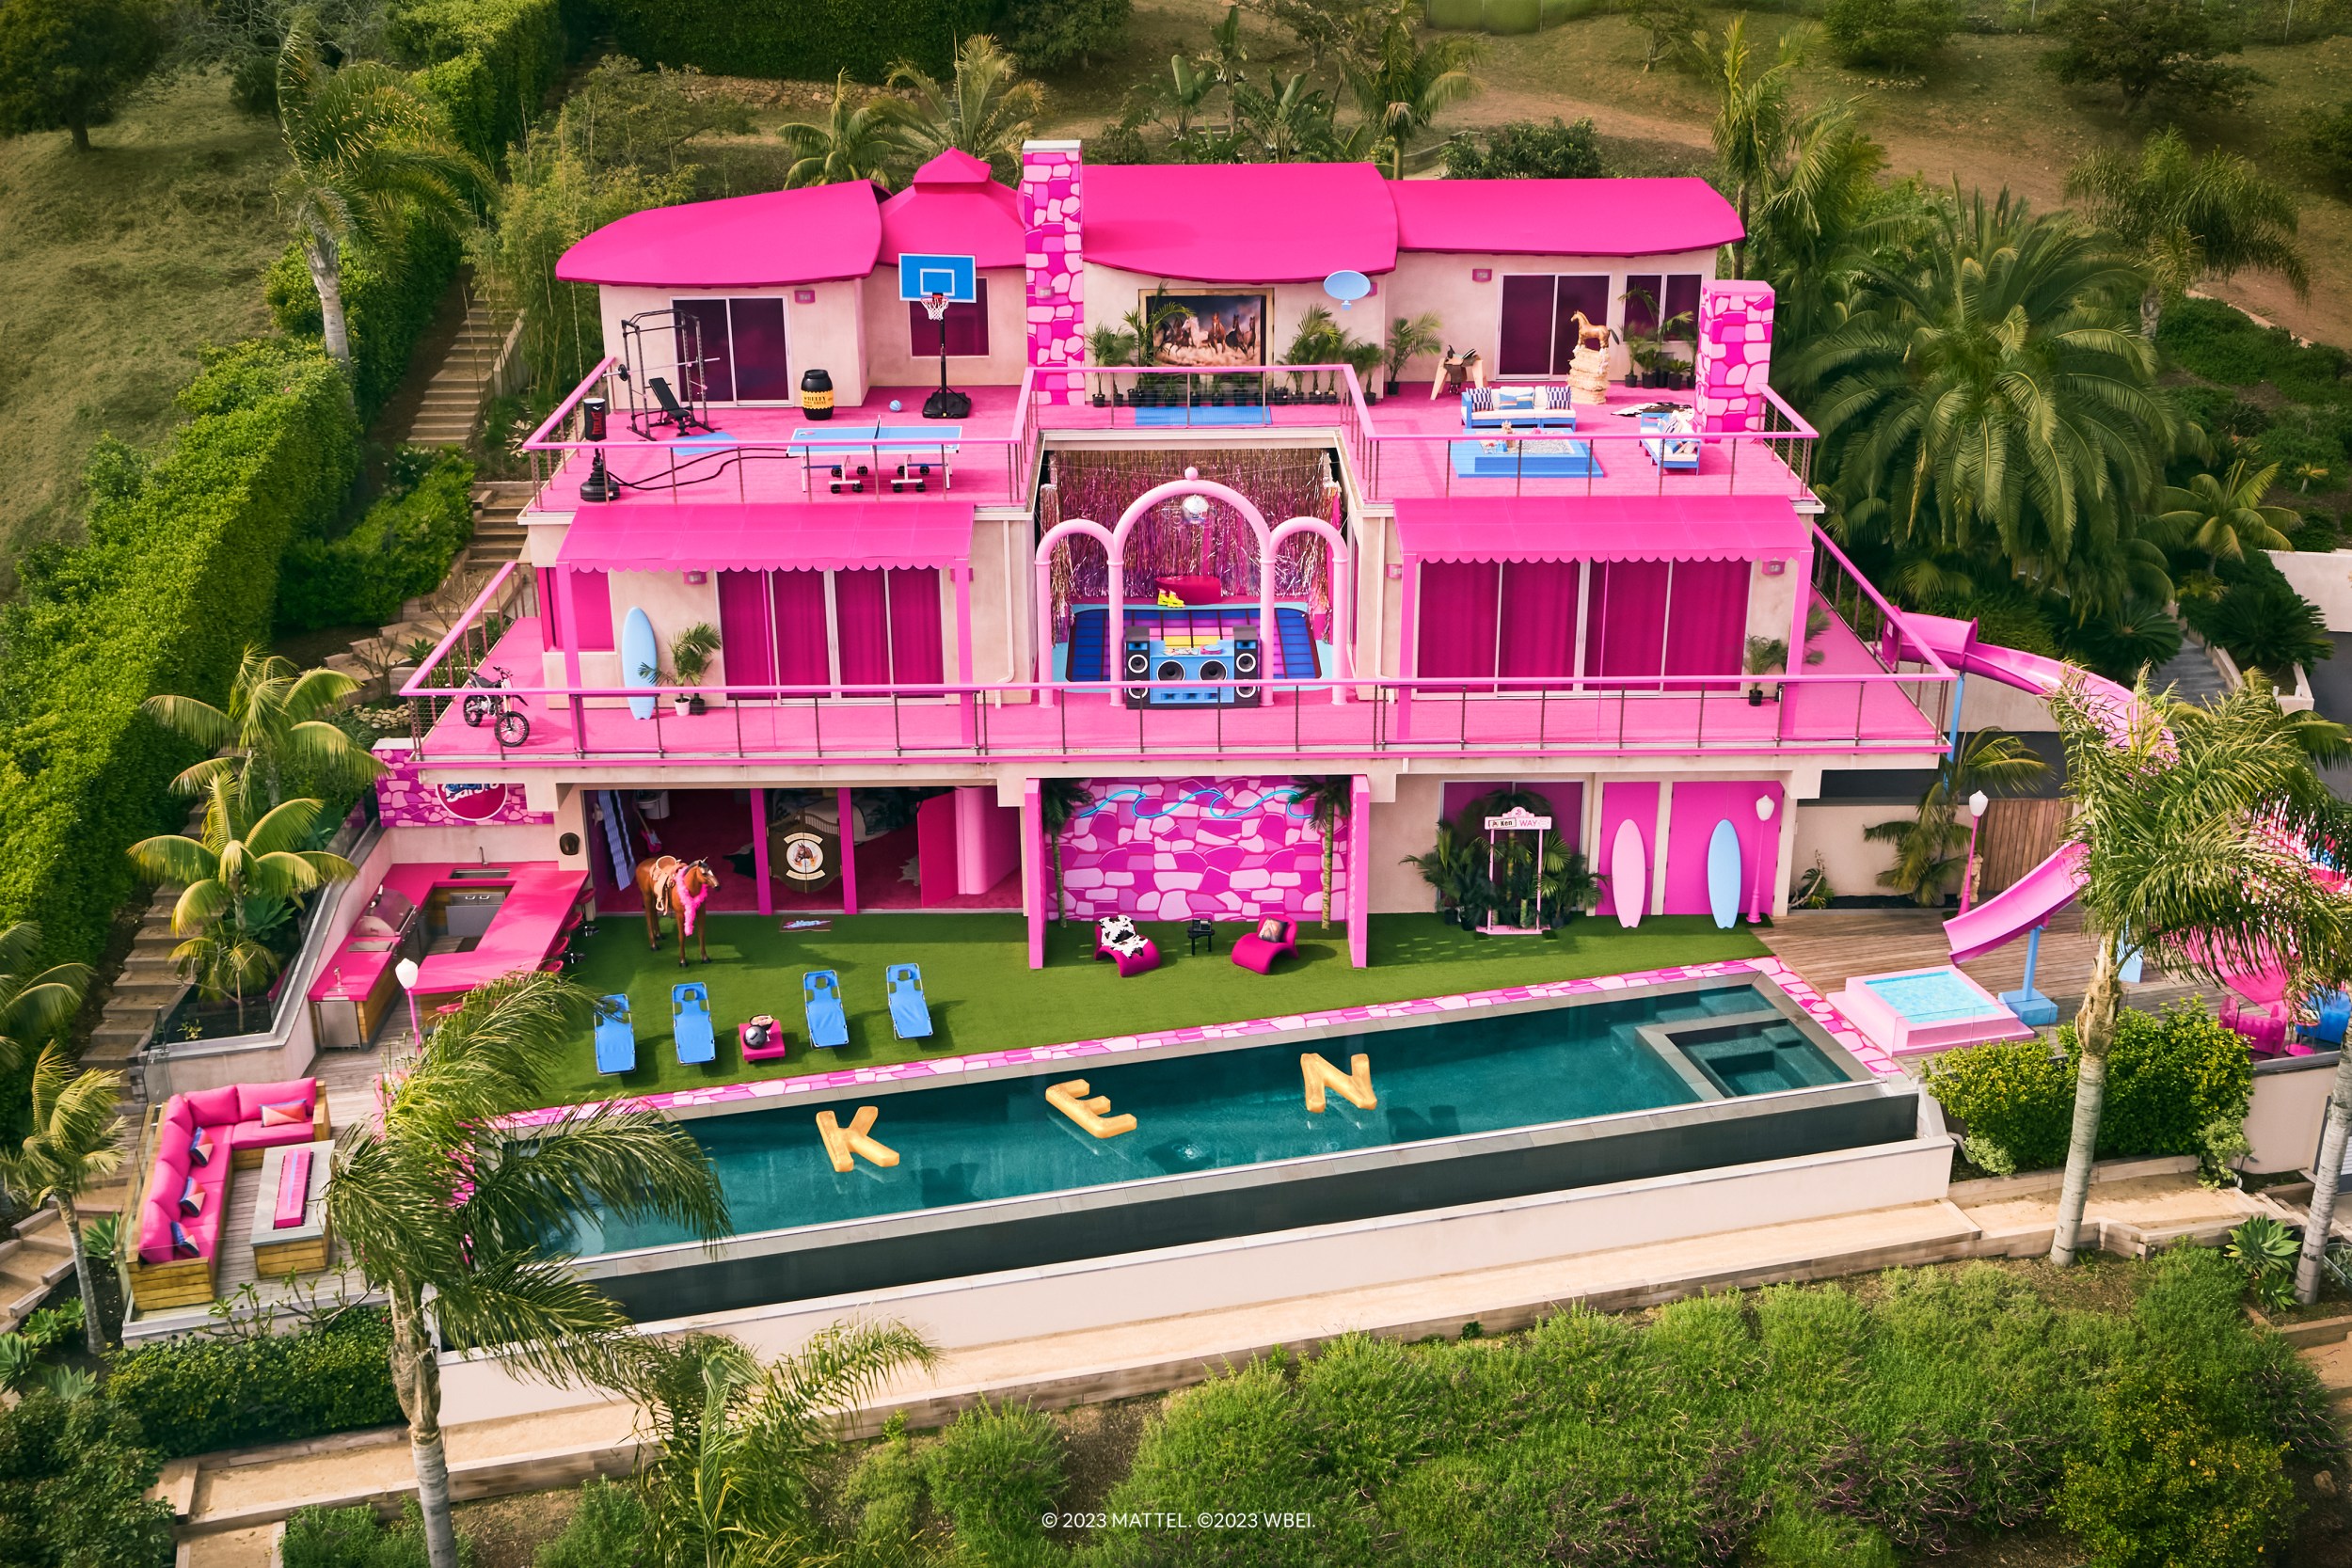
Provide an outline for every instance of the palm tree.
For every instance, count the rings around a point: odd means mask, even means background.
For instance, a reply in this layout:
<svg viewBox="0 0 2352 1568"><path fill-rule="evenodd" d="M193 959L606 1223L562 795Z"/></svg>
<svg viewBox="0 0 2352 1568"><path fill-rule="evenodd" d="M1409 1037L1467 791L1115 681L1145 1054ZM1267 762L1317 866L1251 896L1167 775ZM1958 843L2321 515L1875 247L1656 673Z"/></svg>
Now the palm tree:
<svg viewBox="0 0 2352 1568"><path fill-rule="evenodd" d="M1914 816L1868 825L1864 832L1865 839L1897 845L1897 863L1877 879L1925 907L1941 903L1947 879L1957 870L1965 872L1961 857L1970 835L1957 820L1961 805L1979 791L2005 793L2031 785L2046 776L2048 766L2015 736L1994 727L1974 733L1944 757Z"/></svg>
<svg viewBox="0 0 2352 1568"><path fill-rule="evenodd" d="M2068 763L2067 790L2075 809L2066 835L2083 877L2078 900L2099 942L2075 1028L2081 1053L2072 1132L2051 1259L2061 1266L2072 1261L2095 1157L2108 1052L2115 1040L2124 936L2162 969L2218 985L2226 974L2256 972L2282 959L2296 971L2352 952L2352 903L2322 888L2311 875L2305 824L2329 822L2337 811L2263 682L2250 683L2208 709L2152 694L2143 673L2124 712L2074 681L2051 699Z"/></svg>
<svg viewBox="0 0 2352 1568"><path fill-rule="evenodd" d="M692 1335L647 1350L652 1373L634 1391L650 1414L659 1454L646 1472L651 1532L658 1560L729 1568L827 1560L828 1532L818 1507L820 1473L837 1435L837 1418L904 1369L934 1367L938 1353L913 1329L892 1323L832 1326L816 1334L801 1350L764 1368L736 1341L715 1335Z"/></svg>
<svg viewBox="0 0 2352 1568"><path fill-rule="evenodd" d="M821 122L792 122L778 127L778 134L796 159L787 170L787 187L868 180L887 189L896 182L907 159L905 106L895 100L868 94L863 104L851 105L850 79L845 70L839 72L827 118Z"/></svg>
<svg viewBox="0 0 2352 1568"><path fill-rule="evenodd" d="M2200 161L2177 128L2168 128L2148 138L2136 157L2115 148L2095 152L2077 164L2068 178L2068 197L2086 201L2091 219L2111 231L2140 257L2149 277L2139 302L2142 335L2153 341L2164 304L2207 277L2226 278L2242 270L2269 271L2289 282L2299 295L2308 292L2308 268L2296 241L2299 204L2287 187L2264 178L2252 162L2216 149Z"/></svg>
<svg viewBox="0 0 2352 1568"><path fill-rule="evenodd" d="M546 1104L572 1054L582 1049L596 1001L588 991L558 976L526 971L476 989L429 1037L410 1070L386 1082L381 1119L346 1129L334 1150L326 1200L330 1222L371 1290L384 1296L391 1326L390 1371L409 1433L432 1568L456 1568L435 1342L494 1350L531 1373L563 1386L580 1379L626 1387L638 1340L620 1308L571 1271L571 1256L558 1242L593 1215L669 1221L706 1240L726 1233L726 1203L700 1145L656 1113L603 1105L575 1109L554 1121L511 1131L501 1118L522 1107Z"/></svg>
<svg viewBox="0 0 2352 1568"><path fill-rule="evenodd" d="M954 147L989 163L999 178L1010 182L1018 180L1019 149L1044 107L1043 90L1037 83L1021 80L1016 62L990 36L977 35L964 40L956 53L951 79L943 84L904 60L890 71L889 86L912 90L913 103L899 105L901 131L918 163Z"/></svg>
<svg viewBox="0 0 2352 1568"><path fill-rule="evenodd" d="M212 997L234 997L242 1030L246 996L276 976L284 960L269 941L291 918L299 897L326 885L354 878L358 869L341 856L310 847L323 803L307 798L284 801L256 818L243 791L226 771L215 771L209 782L210 797L199 838L177 834L150 837L128 850L144 876L158 883L178 883L183 888L172 913L172 933L184 939L172 955L182 974L192 975Z"/></svg>
<svg viewBox="0 0 2352 1568"><path fill-rule="evenodd" d="M1270 71L1263 89L1241 81L1232 89L1237 122L1267 162L1313 161L1328 150L1334 138L1335 107L1326 94L1314 88L1303 71L1286 78Z"/></svg>
<svg viewBox="0 0 2352 1568"><path fill-rule="evenodd" d="M40 945L40 928L32 922L16 922L0 927L0 1072L14 1071L28 1042L55 1037L71 1023L81 1004L89 973L87 967L74 962L36 971L31 967Z"/></svg>
<svg viewBox="0 0 2352 1568"><path fill-rule="evenodd" d="M1248 52L1240 34L1240 5L1231 5L1225 17L1212 31L1210 52L1199 58L1198 65L1216 86L1223 87L1227 94L1228 119L1227 135L1238 134L1239 109L1236 95L1245 84Z"/></svg>
<svg viewBox="0 0 2352 1568"><path fill-rule="evenodd" d="M1093 805L1093 799L1081 781L1071 779L1043 779L1040 781L1041 822L1051 851L1053 889L1053 918L1057 921L1063 918L1062 839L1067 825Z"/></svg>
<svg viewBox="0 0 2352 1568"><path fill-rule="evenodd" d="M1745 34L1745 13L1734 18L1718 46L1704 55L1704 74L1717 103L1711 132L1720 175L1729 188L1744 236L1733 245L1733 276L1746 278L1747 238L1764 193L1781 171L1800 117L1793 101L1794 78L1804 63L1804 33L1795 29L1781 35L1775 63L1759 70Z"/></svg>
<svg viewBox="0 0 2352 1568"><path fill-rule="evenodd" d="M1810 409L1833 450L1845 525L1898 547L1978 554L1997 546L2016 573L2074 593L2079 609L2095 610L2127 596L2170 597L2151 552L2134 554L2133 519L2161 493L2163 464L2185 434L2174 404L2156 386L2154 351L2131 328L2128 307L2141 277L2126 255L2061 214L2034 214L2005 191L1994 201L1954 195L1930 210L1925 241L1896 260L1865 261L1847 317L1797 353L1799 374L1822 388Z"/></svg>
<svg viewBox="0 0 2352 1568"><path fill-rule="evenodd" d="M469 224L468 197L488 183L486 170L452 139L437 113L400 72L377 62L357 61L330 70L319 53L316 14L297 11L287 30L277 66L277 108L291 166L277 182L277 202L294 229L321 304L325 349L338 363L348 365L351 356L340 272L342 249L354 237L389 250L412 222L457 232Z"/></svg>
<svg viewBox="0 0 2352 1568"><path fill-rule="evenodd" d="M147 697L141 709L156 721L217 754L186 768L172 781L175 792L188 796L204 795L216 776L233 775L249 795L258 784L260 799L271 808L282 804L288 771L299 768L324 782L358 784L382 774L384 766L327 719L359 685L353 677L321 667L298 673L291 660L248 646L232 682L226 712L195 697L168 694Z"/></svg>
<svg viewBox="0 0 2352 1568"><path fill-rule="evenodd" d="M1342 73L1363 119L1391 145L1390 176L1402 179L1402 159L1408 144L1427 129L1443 109L1474 94L1478 85L1470 69L1483 52L1475 40L1466 36L1451 36L1423 43L1401 8L1391 15L1367 60L1342 59Z"/></svg>
<svg viewBox="0 0 2352 1568"><path fill-rule="evenodd" d="M2300 521L2292 509L2264 503L2280 468L2275 463L2256 468L2244 459L2237 459L2222 476L2206 471L2195 474L2186 487L2168 487L2160 522L2178 531L2188 546L2207 552L2209 563L2217 569L2221 558L2240 561L2249 544L2259 549L2280 550L2293 548L2286 531Z"/></svg>
<svg viewBox="0 0 2352 1568"><path fill-rule="evenodd" d="M76 1200L122 1164L124 1121L115 1111L128 1086L122 1074L94 1069L77 1072L75 1059L58 1043L45 1047L36 1066L31 1087L31 1130L16 1151L0 1156L0 1184L29 1208L55 1200L67 1230L82 1302L87 1343L93 1352L104 1350L108 1338L99 1307Z"/></svg>
<svg viewBox="0 0 2352 1568"><path fill-rule="evenodd" d="M1293 803L1307 807L1309 818L1321 837L1321 881L1320 926L1327 931L1331 919L1335 838L1339 827L1352 813L1354 779L1348 775L1323 776L1302 776L1294 780ZM1361 911L1351 913L1351 919L1363 919Z"/></svg>

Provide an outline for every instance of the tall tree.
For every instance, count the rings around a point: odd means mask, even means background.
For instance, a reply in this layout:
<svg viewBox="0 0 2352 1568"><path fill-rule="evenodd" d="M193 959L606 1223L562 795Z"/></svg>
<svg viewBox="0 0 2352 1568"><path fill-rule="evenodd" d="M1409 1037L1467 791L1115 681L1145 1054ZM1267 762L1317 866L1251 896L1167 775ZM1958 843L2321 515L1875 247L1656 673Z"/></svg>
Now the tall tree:
<svg viewBox="0 0 2352 1568"><path fill-rule="evenodd" d="M2185 546L2205 551L2210 564L2217 569L2221 560L2241 561L2248 546L2265 550L2292 549L2287 532L2300 523L2295 511L2266 503L2265 499L2277 480L2277 463L2256 467L2241 457L2223 473L2201 472L2192 476L2189 485L2167 488L2160 523L2176 531Z"/></svg>
<svg viewBox="0 0 2352 1568"><path fill-rule="evenodd" d="M90 971L78 963L34 969L41 940L40 927L32 922L16 922L0 927L0 1073L15 1070L27 1046L43 1043L60 1035L71 1023L81 1003Z"/></svg>
<svg viewBox="0 0 2352 1568"><path fill-rule="evenodd" d="M1038 84L1022 79L1016 62L989 36L979 34L965 40L957 50L950 78L943 83L903 60L890 71L889 86L909 90L913 102L901 105L903 133L918 163L954 147L989 163L999 178L1012 183L1018 180L1020 148L1045 106L1043 90Z"/></svg>
<svg viewBox="0 0 2352 1568"><path fill-rule="evenodd" d="M2352 953L2352 903L2315 882L2298 822L2332 820L2336 809L2265 683L2252 682L2208 709L2169 701L2151 692L2144 674L2123 708L2074 682L2050 701L2068 758L2067 792L2074 806L2066 839L2083 878L2078 899L2096 939L2092 971L2074 1023L2081 1052L2069 1150L2051 1257L2058 1265L2072 1262L2089 1189L2103 1108L2107 1056L2116 1037L2125 941L2164 970L2219 985L2225 975L2261 972L2278 962L2298 969L2312 956Z"/></svg>
<svg viewBox="0 0 2352 1568"><path fill-rule="evenodd" d="M389 250L411 223L461 231L470 222L469 197L488 183L486 171L451 137L437 115L396 70L363 60L331 70L322 56L311 14L295 16L278 57L278 116L291 165L277 185L278 204L294 228L321 303L324 344L336 362L349 364L351 351L342 290L341 255L354 237Z"/></svg>
<svg viewBox="0 0 2352 1568"><path fill-rule="evenodd" d="M1746 14L1735 16L1719 43L1705 53L1703 77L1717 102L1710 132L1720 176L1728 188L1744 234L1733 246L1733 275L1747 278L1747 239L1758 204L1785 162L1800 114L1793 98L1795 77L1804 63L1803 34L1794 30L1782 34L1773 64L1761 67L1745 35Z"/></svg>
<svg viewBox="0 0 2352 1568"><path fill-rule="evenodd" d="M31 1090L32 1128L17 1150L0 1156L0 1181L19 1202L33 1206L55 1200L67 1231L82 1302L87 1342L92 1351L103 1351L109 1340L98 1303L77 1201L122 1164L124 1121L116 1110L128 1086L122 1074L94 1069L77 1070L75 1057L55 1042L44 1049L35 1069Z"/></svg>
<svg viewBox="0 0 2352 1568"><path fill-rule="evenodd" d="M1336 835L1341 825L1348 819L1353 808L1353 777L1348 775L1301 776L1294 781L1295 803L1308 808L1309 820L1319 833L1321 851L1320 924L1325 930L1330 927ZM1361 911L1351 913L1351 920L1363 918Z"/></svg>
<svg viewBox="0 0 2352 1568"><path fill-rule="evenodd" d="M161 8L151 0L0 0L0 135L65 129L76 151L89 151L89 126L108 119L161 60L167 35Z"/></svg>
<svg viewBox="0 0 2352 1568"><path fill-rule="evenodd" d="M2229 9L2184 0L2063 0L2047 24L2060 43L2042 62L2065 85L2111 85L2119 90L2126 115L2134 114L2153 98L2178 111L2232 108L2244 103L2260 77L2248 68L2222 64L2217 56L2242 51Z"/></svg>
<svg viewBox="0 0 2352 1568"><path fill-rule="evenodd" d="M1478 88L1471 68L1483 53L1477 40L1463 35L1424 40L1403 12L1391 13L1375 45L1363 58L1342 58L1342 73L1362 117L1391 147L1390 176L1401 180L1404 152L1446 108L1471 96Z"/></svg>
<svg viewBox="0 0 2352 1568"><path fill-rule="evenodd" d="M527 1371L563 1386L582 1380L624 1387L632 1380L637 1338L618 1307L574 1273L561 1239L596 1215L669 1221L706 1240L726 1233L726 1204L700 1145L657 1113L596 1105L525 1129L509 1129L502 1117L547 1101L566 1060L584 1047L594 996L561 977L527 971L478 988L430 1034L411 1071L387 1081L380 1120L346 1129L333 1155L326 1202L332 1225L370 1289L385 1296L391 1325L390 1369L410 1437L431 1568L455 1568L457 1560L439 1406L436 1340L495 1351Z"/></svg>
<svg viewBox="0 0 2352 1568"><path fill-rule="evenodd" d="M187 695L160 694L145 699L142 711L166 727L217 753L185 769L172 781L175 792L192 797L207 793L215 777L232 776L247 797L269 808L283 804L290 774L321 783L362 783L380 775L384 766L327 719L359 685L353 677L322 667L299 673L289 659L248 646L233 679L226 710Z"/></svg>
<svg viewBox="0 0 2352 1568"><path fill-rule="evenodd" d="M860 91L854 97L847 71L839 71L825 120L786 123L777 132L795 160L787 170L787 183L790 188L866 179L887 190L904 174L910 151L902 105L897 101Z"/></svg>
<svg viewBox="0 0 2352 1568"><path fill-rule="evenodd" d="M2140 309L2142 335L2153 341L2162 307L2205 277L2228 278L2244 270L2269 272L2286 280L2300 294L2308 292L2308 264L2296 242L2299 204L2287 187L2265 178L2248 159L2216 149L2199 160L2178 130L2169 127L2147 139L2137 156L2113 149L2097 151L2077 164L2068 178L2068 196L2085 202L2090 216L2137 253L2149 276Z"/></svg>

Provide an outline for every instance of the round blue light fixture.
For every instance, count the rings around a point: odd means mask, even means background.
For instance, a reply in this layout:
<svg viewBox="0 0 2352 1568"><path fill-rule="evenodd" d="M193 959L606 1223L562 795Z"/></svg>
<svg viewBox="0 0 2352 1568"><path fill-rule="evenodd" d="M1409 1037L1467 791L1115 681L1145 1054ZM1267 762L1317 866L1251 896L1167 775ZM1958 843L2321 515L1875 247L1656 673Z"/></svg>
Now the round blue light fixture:
<svg viewBox="0 0 2352 1568"><path fill-rule="evenodd" d="M1339 302L1343 309L1349 309L1354 301L1366 297L1372 293L1373 283L1364 274L1352 270L1341 270L1329 275L1324 281L1324 288L1327 295Z"/></svg>

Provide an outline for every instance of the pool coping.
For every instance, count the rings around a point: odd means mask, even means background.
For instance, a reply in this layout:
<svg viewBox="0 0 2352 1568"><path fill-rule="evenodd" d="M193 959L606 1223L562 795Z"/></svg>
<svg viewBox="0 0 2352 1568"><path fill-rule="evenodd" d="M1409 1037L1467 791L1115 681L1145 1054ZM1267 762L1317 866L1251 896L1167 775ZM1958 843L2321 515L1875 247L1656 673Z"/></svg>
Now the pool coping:
<svg viewBox="0 0 2352 1568"><path fill-rule="evenodd" d="M1356 1006L1238 1022L799 1075L533 1109L506 1117L508 1127L528 1128L606 1108L699 1117L807 1094L924 1079L950 1079L996 1069L1151 1052L1166 1048L1382 1021L1438 1016L1478 1007L1581 996L1679 981L1750 976L1768 982L1879 1079L1903 1077L1904 1070L1892 1055L1847 1020L1836 1006L1776 957L1718 960L1642 972L1524 984L1454 995Z"/></svg>

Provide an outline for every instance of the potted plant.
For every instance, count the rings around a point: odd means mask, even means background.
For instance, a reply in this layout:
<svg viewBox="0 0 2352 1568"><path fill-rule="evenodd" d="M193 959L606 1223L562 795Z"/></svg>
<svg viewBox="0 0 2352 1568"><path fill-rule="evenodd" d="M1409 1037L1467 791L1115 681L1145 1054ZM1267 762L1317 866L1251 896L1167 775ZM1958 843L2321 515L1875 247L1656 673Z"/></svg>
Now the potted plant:
<svg viewBox="0 0 2352 1568"><path fill-rule="evenodd" d="M1745 642L1744 670L1751 677L1785 673L1788 651L1785 640L1751 635ZM1768 700L1777 701L1779 683L1752 680L1745 690L1749 705L1756 706Z"/></svg>
<svg viewBox="0 0 2352 1568"><path fill-rule="evenodd" d="M1382 367L1387 352L1381 343L1343 338L1340 352L1340 358L1355 374L1367 404L1375 403L1380 395L1373 378ZM1339 389L1334 388L1334 401L1342 401Z"/></svg>
<svg viewBox="0 0 2352 1568"><path fill-rule="evenodd" d="M719 633L709 623L698 623L680 634L670 647L673 680L682 689L701 686L707 676L711 657L720 646ZM681 690L674 698L674 706L681 717L706 712L706 702L702 694Z"/></svg>
<svg viewBox="0 0 2352 1568"><path fill-rule="evenodd" d="M1441 318L1437 312L1426 312L1415 317L1397 317L1391 322L1383 356L1385 369L1384 392L1392 397L1398 393L1404 370L1412 358L1435 353L1441 347Z"/></svg>
<svg viewBox="0 0 2352 1568"><path fill-rule="evenodd" d="M1138 345L1134 334L1115 325L1094 326L1088 334L1089 356L1095 366L1105 369L1122 367L1134 363ZM1112 399L1106 393L1104 377L1097 375L1091 399L1095 407L1106 406ZM1115 382L1109 390L1115 394Z"/></svg>

